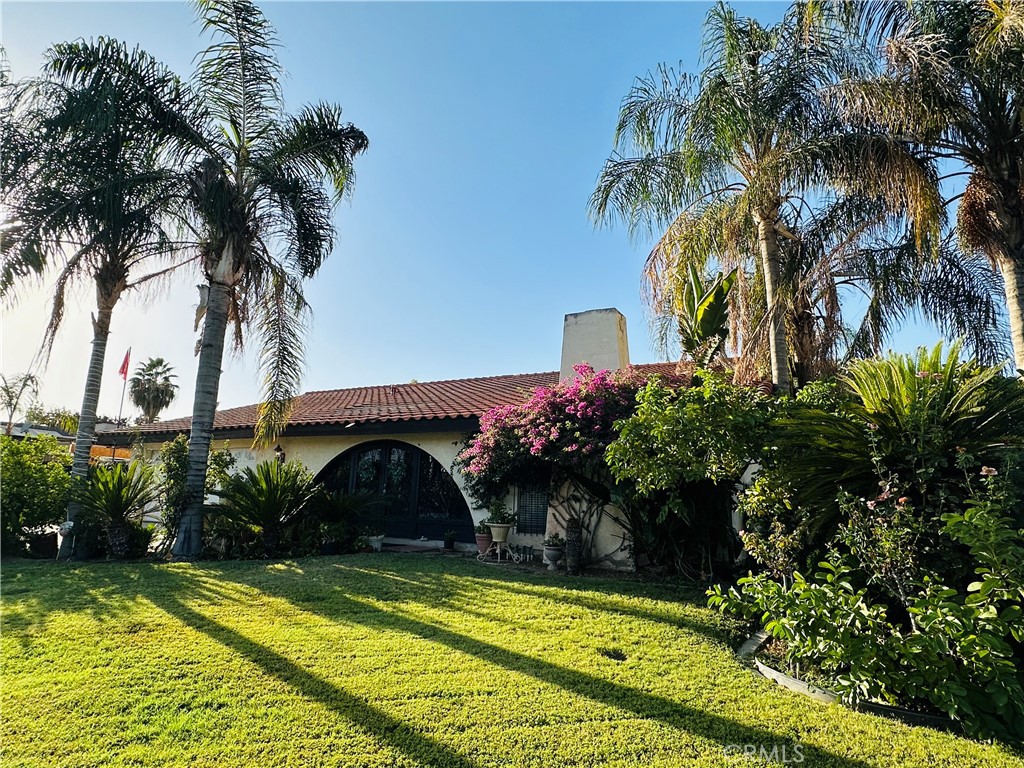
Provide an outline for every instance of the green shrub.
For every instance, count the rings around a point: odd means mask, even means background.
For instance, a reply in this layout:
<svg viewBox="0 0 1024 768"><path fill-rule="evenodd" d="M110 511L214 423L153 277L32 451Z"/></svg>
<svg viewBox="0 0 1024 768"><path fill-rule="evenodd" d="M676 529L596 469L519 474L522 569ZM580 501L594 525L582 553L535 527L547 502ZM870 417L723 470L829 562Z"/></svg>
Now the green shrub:
<svg viewBox="0 0 1024 768"><path fill-rule="evenodd" d="M285 534L311 512L321 491L311 475L300 462L294 461L286 463L270 460L261 463L254 468L245 467L240 473L230 476L218 492L220 499L217 507L220 523L226 530L238 532L248 531L256 535L257 550L266 556L273 557L279 554Z"/></svg>
<svg viewBox="0 0 1024 768"><path fill-rule="evenodd" d="M65 517L71 486L70 469L72 458L66 445L61 445L52 435L17 439L7 436L0 436L0 521L0 535L4 554L18 554L23 553L27 534L45 527L59 524Z"/></svg>
<svg viewBox="0 0 1024 768"><path fill-rule="evenodd" d="M916 549L914 515L903 500L863 509L871 514L856 515L836 540L850 548L846 555L835 549L812 580L795 571L790 587L763 575L741 578L738 589L709 589L709 604L764 625L765 629L786 642L789 661L817 663L846 701L875 700L912 708L942 711L963 722L968 733L983 738L1024 739L1024 610L1024 530L1017 529L1007 512L1019 504L1015 486L993 468L986 468L982 487L956 511L943 514L940 534L951 544L966 548L977 578L969 584L944 583Z"/></svg>
<svg viewBox="0 0 1024 768"><path fill-rule="evenodd" d="M702 370L698 387L670 388L654 379L638 392L635 414L618 422L619 437L609 445L604 457L617 482L616 503L623 511L635 554L645 554L653 561L700 580L730 569L738 548L731 517L734 487L751 462L763 452L773 407L771 401L756 397L751 389L729 383L719 374Z"/></svg>
<svg viewBox="0 0 1024 768"><path fill-rule="evenodd" d="M161 525L163 532L156 551L160 554L168 554L189 500L186 493L186 477L188 466L188 453L189 439L185 434L179 434L171 441L165 442L161 448L160 457L163 476L161 506ZM206 483L206 494L214 494L225 483L236 461L225 442L224 449L210 451Z"/></svg>
<svg viewBox="0 0 1024 768"><path fill-rule="evenodd" d="M92 467L88 481L79 494L79 500L82 505L84 525L95 523L105 530L110 553L114 557L119 559L146 553L132 550L144 541L147 547L149 542L137 529L141 529L139 522L146 508L158 502L160 491L153 468L136 460L129 463L100 464Z"/></svg>

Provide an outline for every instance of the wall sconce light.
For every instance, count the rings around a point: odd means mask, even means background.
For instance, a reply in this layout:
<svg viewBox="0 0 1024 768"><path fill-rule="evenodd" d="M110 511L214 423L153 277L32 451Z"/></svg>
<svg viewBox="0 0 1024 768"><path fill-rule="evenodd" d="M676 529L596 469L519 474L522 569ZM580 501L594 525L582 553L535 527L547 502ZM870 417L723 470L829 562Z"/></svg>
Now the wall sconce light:
<svg viewBox="0 0 1024 768"><path fill-rule="evenodd" d="M286 455L284 449L278 443L273 450L277 461L283 464L285 460Z"/></svg>

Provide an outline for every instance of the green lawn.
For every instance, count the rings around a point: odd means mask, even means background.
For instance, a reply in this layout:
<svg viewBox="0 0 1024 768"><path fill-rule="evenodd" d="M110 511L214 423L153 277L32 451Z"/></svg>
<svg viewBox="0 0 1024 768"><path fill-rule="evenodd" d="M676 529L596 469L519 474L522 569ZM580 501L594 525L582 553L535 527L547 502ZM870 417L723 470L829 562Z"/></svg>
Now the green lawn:
<svg viewBox="0 0 1024 768"><path fill-rule="evenodd" d="M731 623L705 608L700 594L616 580L516 572L470 560L387 554L313 559L273 564L248 562L198 565L5 563L2 569L2 765L14 766L297 766L699 766L780 764L783 752L808 766L961 766L1024 765L1007 750L818 703L773 686L736 660L730 648L740 639ZM775 748L778 763L725 753L728 744Z"/></svg>

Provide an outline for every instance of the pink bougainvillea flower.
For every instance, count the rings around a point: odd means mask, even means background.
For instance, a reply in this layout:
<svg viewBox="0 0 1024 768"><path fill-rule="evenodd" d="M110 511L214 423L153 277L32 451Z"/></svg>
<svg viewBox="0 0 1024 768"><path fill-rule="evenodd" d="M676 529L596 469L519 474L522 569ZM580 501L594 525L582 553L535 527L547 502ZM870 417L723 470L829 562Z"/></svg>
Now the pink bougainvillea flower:
<svg viewBox="0 0 1024 768"><path fill-rule="evenodd" d="M990 477L998 475L998 470L992 467L983 466L980 471L981 476Z"/></svg>

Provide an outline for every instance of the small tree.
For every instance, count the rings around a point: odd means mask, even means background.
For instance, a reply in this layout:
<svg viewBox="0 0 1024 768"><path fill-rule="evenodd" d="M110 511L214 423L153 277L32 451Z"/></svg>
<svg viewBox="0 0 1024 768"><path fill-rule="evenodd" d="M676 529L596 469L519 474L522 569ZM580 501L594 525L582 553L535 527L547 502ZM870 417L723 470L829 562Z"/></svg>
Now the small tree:
<svg viewBox="0 0 1024 768"><path fill-rule="evenodd" d="M2 523L0 537L5 555L21 552L26 532L58 523L63 520L71 485L69 470L72 460L69 450L52 436L31 437L19 440L0 435L0 476L2 480L2 502L0 506L0 519Z"/></svg>
<svg viewBox="0 0 1024 768"><path fill-rule="evenodd" d="M0 402L7 416L6 435L12 434L14 416L26 394L33 398L38 395L39 381L33 374L24 373L14 376L9 381L6 376L0 375Z"/></svg>

